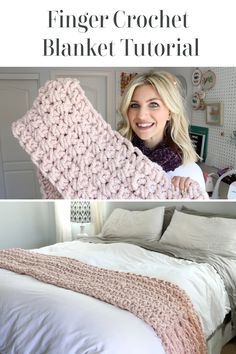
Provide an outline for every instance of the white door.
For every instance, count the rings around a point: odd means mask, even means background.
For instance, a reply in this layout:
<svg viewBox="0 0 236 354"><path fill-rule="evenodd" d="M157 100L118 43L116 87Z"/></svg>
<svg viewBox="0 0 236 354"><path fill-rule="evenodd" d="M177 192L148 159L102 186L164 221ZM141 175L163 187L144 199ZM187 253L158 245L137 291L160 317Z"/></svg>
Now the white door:
<svg viewBox="0 0 236 354"><path fill-rule="evenodd" d="M51 72L51 79L70 77L77 78L87 97L93 106L112 127L115 128L115 114L116 110L115 103L115 87L114 78L110 71L100 71L92 70L88 71L80 69L81 70L74 70L69 69L65 70L57 70Z"/></svg>
<svg viewBox="0 0 236 354"><path fill-rule="evenodd" d="M40 197L39 186L37 180L35 169L28 156L20 146L17 140L12 136L11 126L12 122L22 117L32 105L34 99L37 95L39 83L39 75L23 74L2 74L0 77L0 198L15 199L35 199Z"/></svg>

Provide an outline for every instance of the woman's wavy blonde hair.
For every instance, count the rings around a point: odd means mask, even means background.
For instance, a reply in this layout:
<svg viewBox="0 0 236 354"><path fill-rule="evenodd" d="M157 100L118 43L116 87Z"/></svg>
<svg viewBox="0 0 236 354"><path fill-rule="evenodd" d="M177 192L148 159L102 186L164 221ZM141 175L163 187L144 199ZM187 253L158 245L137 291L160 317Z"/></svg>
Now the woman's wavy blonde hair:
<svg viewBox="0 0 236 354"><path fill-rule="evenodd" d="M127 86L123 95L120 106L120 114L122 118L118 125L118 130L120 134L130 140L132 139L133 133L128 117L128 111L133 95L134 91L138 86L147 85L152 85L154 89L156 89L160 97L164 104L170 112L170 119L167 123L165 129L164 136L167 142L175 148L181 152L183 164L190 162L196 161L200 158L196 153L192 145L189 134L188 129L189 124L185 113L185 109L182 95L181 94L181 87L176 77L168 72L150 72L140 74L134 77Z"/></svg>

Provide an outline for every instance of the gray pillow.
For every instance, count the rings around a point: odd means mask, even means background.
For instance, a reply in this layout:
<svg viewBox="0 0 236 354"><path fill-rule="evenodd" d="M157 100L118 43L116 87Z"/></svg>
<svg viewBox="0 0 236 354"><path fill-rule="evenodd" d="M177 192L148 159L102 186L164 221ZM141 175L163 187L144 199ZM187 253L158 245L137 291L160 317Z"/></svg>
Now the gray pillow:
<svg viewBox="0 0 236 354"><path fill-rule="evenodd" d="M182 213L194 215L198 216L213 217L218 217L234 219L235 217L232 215L227 214L223 215L218 213L207 212L203 211L199 211L187 208L183 206L181 210L180 210Z"/></svg>
<svg viewBox="0 0 236 354"><path fill-rule="evenodd" d="M175 210L173 217L169 226L160 240L160 243L167 244L184 249L204 250L206 252L210 251L215 254L230 257L236 255L236 218L212 217L202 216L185 213Z"/></svg>
<svg viewBox="0 0 236 354"><path fill-rule="evenodd" d="M118 208L114 209L111 214L107 219L103 226L101 233L102 238L108 238L113 237L122 239L130 238L137 239L145 241L158 241L162 234L162 228L164 216L164 206L158 207L146 210L132 211L126 209Z"/></svg>

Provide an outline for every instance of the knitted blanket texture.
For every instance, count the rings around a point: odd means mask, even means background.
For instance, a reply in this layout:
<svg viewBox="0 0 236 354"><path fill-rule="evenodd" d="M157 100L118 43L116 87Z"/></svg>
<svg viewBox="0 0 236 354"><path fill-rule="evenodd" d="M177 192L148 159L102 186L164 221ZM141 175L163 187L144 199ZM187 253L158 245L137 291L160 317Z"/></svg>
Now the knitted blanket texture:
<svg viewBox="0 0 236 354"><path fill-rule="evenodd" d="M123 137L117 132L112 130L111 126L94 109L81 88L77 79L64 78L47 82L44 87L40 88L38 96L35 100L31 109L26 113L24 117L13 123L12 129L14 135L39 169L39 179L42 194L44 198L55 199L61 198L78 199L208 199L207 193L202 192L197 182L193 182L187 192L174 188L169 177L160 166L152 162L137 148L133 147L132 143Z"/></svg>
<svg viewBox="0 0 236 354"><path fill-rule="evenodd" d="M9 249L0 251L0 267L14 272L31 276L41 281L88 295L131 312L139 318L143 320L151 326L160 338L166 354L206 354L206 344L199 319L193 308L192 304L185 292L177 286L169 282L148 277L134 274L104 269L86 264L74 259L64 257L45 255L20 249Z"/></svg>

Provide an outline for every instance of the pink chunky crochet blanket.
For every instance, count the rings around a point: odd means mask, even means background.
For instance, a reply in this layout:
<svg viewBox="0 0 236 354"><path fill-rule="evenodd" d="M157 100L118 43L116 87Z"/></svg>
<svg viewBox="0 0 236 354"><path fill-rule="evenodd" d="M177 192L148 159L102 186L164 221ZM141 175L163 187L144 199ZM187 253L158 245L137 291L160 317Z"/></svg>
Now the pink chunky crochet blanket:
<svg viewBox="0 0 236 354"><path fill-rule="evenodd" d="M43 198L58 199L56 198L100 199L208 199L207 193L202 192L197 182L193 182L187 192L175 190L170 179L160 166L152 162L128 141L117 132L113 131L109 124L96 112L80 87L78 80L66 78L48 82L41 88L32 108L23 117L13 124L13 133L39 170L39 178Z"/></svg>
<svg viewBox="0 0 236 354"><path fill-rule="evenodd" d="M88 295L131 312L151 326L160 338L167 354L206 354L206 346L200 322L186 293L177 286L165 281L134 274L103 269L83 263L77 260L65 257L45 255L19 249L0 250L0 267L17 273L29 275L41 281Z"/></svg>

